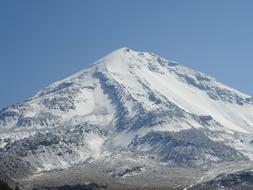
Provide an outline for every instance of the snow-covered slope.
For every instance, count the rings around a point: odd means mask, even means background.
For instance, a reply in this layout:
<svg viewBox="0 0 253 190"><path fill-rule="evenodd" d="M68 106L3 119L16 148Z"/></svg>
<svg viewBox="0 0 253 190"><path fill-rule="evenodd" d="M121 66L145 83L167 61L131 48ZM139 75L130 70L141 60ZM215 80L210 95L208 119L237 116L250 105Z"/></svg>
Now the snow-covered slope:
<svg viewBox="0 0 253 190"><path fill-rule="evenodd" d="M86 161L93 161L106 159L109 155L120 154L121 149L127 150L136 154L145 154L147 158L156 160L158 164L164 163L169 165L192 166L228 161L253 159L253 149L252 145L253 133L253 98L220 83L213 78L203 73L195 71L171 61L162 58L152 53L137 52L127 48L121 48L99 60L93 65L61 81L56 82L40 91L34 96L22 103L9 106L0 112L0 138L2 163L0 160L1 168L8 167L9 162L20 166L20 160L16 160L17 155L21 158L22 166L32 173L44 170L69 167L74 164ZM8 176L15 175L16 170Z"/></svg>

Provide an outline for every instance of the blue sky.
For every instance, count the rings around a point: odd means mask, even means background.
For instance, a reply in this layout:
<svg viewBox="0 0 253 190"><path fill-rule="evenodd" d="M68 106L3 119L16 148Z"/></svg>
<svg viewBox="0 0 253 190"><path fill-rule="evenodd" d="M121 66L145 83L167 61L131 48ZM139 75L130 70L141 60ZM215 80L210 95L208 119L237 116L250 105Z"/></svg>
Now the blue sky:
<svg viewBox="0 0 253 190"><path fill-rule="evenodd" d="M253 1L241 0L129 0L125 1L113 0L77 0L73 1L57 0L30 1L26 0L0 0L0 108L26 99L42 88L57 80L62 79L89 65L106 54L118 48L127 46L133 50L154 52L164 57L209 74L215 77L222 82L253 96L253 74L253 52Z"/></svg>

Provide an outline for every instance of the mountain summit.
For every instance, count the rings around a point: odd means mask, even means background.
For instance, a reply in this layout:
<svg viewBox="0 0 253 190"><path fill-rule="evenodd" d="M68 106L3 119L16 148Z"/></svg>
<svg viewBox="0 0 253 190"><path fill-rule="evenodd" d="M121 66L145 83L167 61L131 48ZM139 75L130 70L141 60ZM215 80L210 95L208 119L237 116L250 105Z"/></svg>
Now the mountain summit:
<svg viewBox="0 0 253 190"><path fill-rule="evenodd" d="M196 71L160 57L154 53L137 52L128 48L121 48L100 59L93 65L61 81L56 82L40 91L36 95L21 103L12 105L3 109L0 113L0 178L6 178L13 182L19 181L27 189L31 188L28 184L50 181L50 177L58 175L56 170L60 170L72 176L82 170L91 172L92 176L87 177L91 180L93 175L105 180L105 183L128 185L130 180L137 177L141 181L150 179L149 187L174 187L176 183L175 179L183 179L180 187L186 187L192 183L215 178L219 173L209 174L216 166L230 163L235 169L237 161L244 164L246 168L253 158L253 98L219 82L206 74ZM162 184L155 176L158 175L172 180ZM65 179L58 177L58 185ZM79 177L69 183L75 183ZM138 186L137 182L131 185Z"/></svg>

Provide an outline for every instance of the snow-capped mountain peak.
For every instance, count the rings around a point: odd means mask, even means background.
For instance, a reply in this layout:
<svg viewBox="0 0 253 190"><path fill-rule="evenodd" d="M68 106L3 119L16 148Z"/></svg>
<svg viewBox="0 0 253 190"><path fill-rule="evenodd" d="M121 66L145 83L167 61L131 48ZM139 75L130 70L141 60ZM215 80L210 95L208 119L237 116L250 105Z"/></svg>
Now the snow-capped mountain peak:
<svg viewBox="0 0 253 190"><path fill-rule="evenodd" d="M54 83L40 91L34 96L19 104L12 105L0 111L0 139L2 160L13 158L13 165L21 163L14 158L19 154L25 171L35 172L57 168L66 168L78 163L90 160L95 162L106 159L108 155L121 155L121 150L128 150L129 154L152 155L158 163L185 166L193 166L220 162L253 159L252 141L253 137L253 108L252 97L244 94L219 82L206 74L198 72L171 61L165 59L153 53L139 52L126 48L121 48L100 59L96 63L65 79ZM0 165L5 168L7 162L3 161Z"/></svg>

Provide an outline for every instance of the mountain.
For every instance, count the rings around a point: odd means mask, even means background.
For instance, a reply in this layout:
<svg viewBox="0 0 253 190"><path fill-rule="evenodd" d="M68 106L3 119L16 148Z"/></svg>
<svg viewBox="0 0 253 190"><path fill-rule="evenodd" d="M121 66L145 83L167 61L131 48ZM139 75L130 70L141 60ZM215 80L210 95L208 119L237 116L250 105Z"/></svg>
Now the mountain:
<svg viewBox="0 0 253 190"><path fill-rule="evenodd" d="M97 188L117 189L150 188L186 188L201 184L206 184L220 175L231 174L239 170L250 170L253 157L253 98L221 83L206 74L196 71L160 57L153 53L137 52L128 48L121 48L104 57L91 66L65 79L52 84L25 101L5 108L0 111L0 178L6 179L10 183L19 182L24 189L32 188L31 184L35 184L37 189L56 187L66 184L75 184L94 183ZM217 170L221 167L225 168L222 173Z"/></svg>

